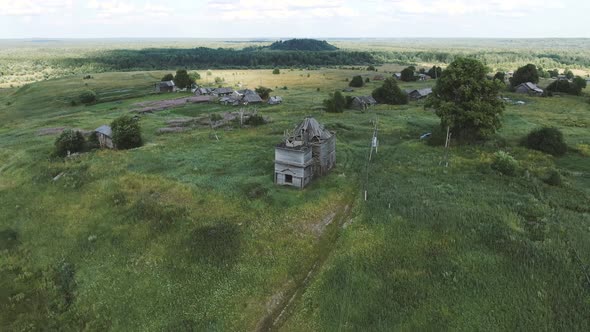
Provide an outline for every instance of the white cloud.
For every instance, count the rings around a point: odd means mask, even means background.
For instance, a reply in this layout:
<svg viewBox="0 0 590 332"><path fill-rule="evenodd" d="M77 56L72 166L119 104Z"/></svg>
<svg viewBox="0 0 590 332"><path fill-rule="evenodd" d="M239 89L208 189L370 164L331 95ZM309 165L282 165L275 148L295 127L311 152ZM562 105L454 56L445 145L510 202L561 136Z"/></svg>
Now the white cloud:
<svg viewBox="0 0 590 332"><path fill-rule="evenodd" d="M343 0L287 0L279 1L257 0L212 0L207 3L207 8L210 15L214 15L217 19L228 20L259 20L278 19L283 20L297 18L303 19L308 18L354 17L359 14Z"/></svg>
<svg viewBox="0 0 590 332"><path fill-rule="evenodd" d="M60 13L66 10L71 10L73 6L73 0L45 0L41 1L27 0L0 0L0 16L22 16L27 17L32 16L52 14Z"/></svg>
<svg viewBox="0 0 590 332"><path fill-rule="evenodd" d="M141 6L136 5L127 1L112 0L108 1L104 1L90 0L86 8L92 9L100 22L119 23L123 23L131 21L143 20L156 17L164 17L172 14L172 9L166 6L153 4L150 2Z"/></svg>

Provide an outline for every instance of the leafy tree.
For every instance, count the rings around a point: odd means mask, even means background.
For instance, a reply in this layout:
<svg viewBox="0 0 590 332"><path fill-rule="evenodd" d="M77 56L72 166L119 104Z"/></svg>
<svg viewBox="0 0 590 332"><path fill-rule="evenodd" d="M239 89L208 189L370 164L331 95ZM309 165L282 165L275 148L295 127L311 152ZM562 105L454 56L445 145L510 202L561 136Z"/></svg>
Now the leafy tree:
<svg viewBox="0 0 590 332"><path fill-rule="evenodd" d="M406 82L415 81L416 79L415 75L415 71L414 67L407 67L401 71L401 80Z"/></svg>
<svg viewBox="0 0 590 332"><path fill-rule="evenodd" d="M189 74L189 76L191 80L193 83L200 79L201 79L201 77L199 73L197 72L193 72Z"/></svg>
<svg viewBox="0 0 590 332"><path fill-rule="evenodd" d="M549 72L545 71L543 68L539 67L538 69L538 73L540 78L548 78L550 77Z"/></svg>
<svg viewBox="0 0 590 332"><path fill-rule="evenodd" d="M580 76L576 76L572 82L565 80L555 80L547 87L547 91L554 92L560 92L575 95L582 95L582 89L586 88L587 84L586 80Z"/></svg>
<svg viewBox="0 0 590 332"><path fill-rule="evenodd" d="M567 68L564 72L564 74L568 80L570 80L574 78L574 75L572 71L568 69Z"/></svg>
<svg viewBox="0 0 590 332"><path fill-rule="evenodd" d="M215 84L220 84L224 82L224 79L220 77L215 77L214 82L215 80Z"/></svg>
<svg viewBox="0 0 590 332"><path fill-rule="evenodd" d="M349 86L352 87L361 87L364 85L364 81L363 81L362 77L357 75L356 77L355 75L349 83Z"/></svg>
<svg viewBox="0 0 590 332"><path fill-rule="evenodd" d="M269 98L270 94L273 90L269 88L261 86L255 89L255 92L258 93L261 98L266 100L267 99Z"/></svg>
<svg viewBox="0 0 590 332"><path fill-rule="evenodd" d="M450 127L454 136L463 139L474 139L485 138L496 132L501 126L501 117L505 106L498 95L503 83L496 80L486 80L487 71L484 65L476 59L466 58L458 58L447 67L433 89L433 93L427 100L425 107L434 108L441 121L441 128Z"/></svg>
<svg viewBox="0 0 590 332"><path fill-rule="evenodd" d="M276 75L280 74L280 69L279 68L275 68L272 73Z"/></svg>
<svg viewBox="0 0 590 332"><path fill-rule="evenodd" d="M75 131L70 129L65 129L61 134L55 141L55 152L58 156L65 157L68 153L73 153L80 152L84 150L85 142L83 135L79 131Z"/></svg>
<svg viewBox="0 0 590 332"><path fill-rule="evenodd" d="M529 148L551 154L555 156L559 156L564 155L567 151L567 146L564 140L562 132L559 129L550 127L544 127L542 128L534 129L523 139L522 144Z"/></svg>
<svg viewBox="0 0 590 332"><path fill-rule="evenodd" d="M178 88L183 89L191 86L195 82L191 79L186 70L182 69L176 71L176 74L173 80L175 84Z"/></svg>
<svg viewBox="0 0 590 332"><path fill-rule="evenodd" d="M365 79L365 83L370 83L370 78L368 77L366 78Z"/></svg>
<svg viewBox="0 0 590 332"><path fill-rule="evenodd" d="M539 76L538 71L535 65L531 64L526 64L528 65L518 68L511 79L511 84L513 88L523 83L530 82L535 83L535 84L539 82Z"/></svg>
<svg viewBox="0 0 590 332"><path fill-rule="evenodd" d="M494 79L503 82L505 81L506 74L503 72L498 72L494 75Z"/></svg>
<svg viewBox="0 0 590 332"><path fill-rule="evenodd" d="M549 77L557 77L559 76L559 72L556 68L555 70L551 70L547 71L549 75Z"/></svg>
<svg viewBox="0 0 590 332"><path fill-rule="evenodd" d="M174 80L174 75L171 73L167 73L169 74L164 75L161 80L162 81L169 81Z"/></svg>
<svg viewBox="0 0 590 332"><path fill-rule="evenodd" d="M441 77L442 73L442 68L440 67L434 66L428 70L427 75L431 77L436 79L437 78Z"/></svg>
<svg viewBox="0 0 590 332"><path fill-rule="evenodd" d="M337 91L333 94L331 94L329 99L324 100L324 106L327 112L334 113L342 113L346 105L346 100L342 93L339 91Z"/></svg>
<svg viewBox="0 0 590 332"><path fill-rule="evenodd" d="M395 79L391 78L387 78L383 83L382 87L379 87L372 92L372 95L375 100L380 103L394 105L408 104L408 97L399 87Z"/></svg>
<svg viewBox="0 0 590 332"><path fill-rule="evenodd" d="M128 149L138 147L142 145L143 143L141 135L141 130L138 121L134 119L128 115L124 115L112 121L111 125L113 137L113 142L117 149Z"/></svg>
<svg viewBox="0 0 590 332"><path fill-rule="evenodd" d="M86 90L81 93L79 97L81 103L88 104L92 103L96 101L97 101L97 96L95 92L91 90Z"/></svg>
<svg viewBox="0 0 590 332"><path fill-rule="evenodd" d="M373 65L369 65L367 68L367 71L376 71L376 69Z"/></svg>

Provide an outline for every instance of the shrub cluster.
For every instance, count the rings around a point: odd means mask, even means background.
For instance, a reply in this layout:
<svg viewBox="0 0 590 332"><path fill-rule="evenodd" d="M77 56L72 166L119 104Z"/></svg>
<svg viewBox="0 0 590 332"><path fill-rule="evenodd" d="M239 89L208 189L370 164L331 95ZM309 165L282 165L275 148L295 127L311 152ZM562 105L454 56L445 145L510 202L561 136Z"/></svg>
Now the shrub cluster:
<svg viewBox="0 0 590 332"><path fill-rule="evenodd" d="M511 176L515 175L518 169L518 162L510 155L504 151L499 151L494 154L491 166L491 168L505 175Z"/></svg>
<svg viewBox="0 0 590 332"><path fill-rule="evenodd" d="M559 129L551 127L543 127L532 131L523 139L522 144L528 148L544 152L556 156L564 155L567 151L567 146L564 140L563 135Z"/></svg>
<svg viewBox="0 0 590 332"><path fill-rule="evenodd" d="M79 131L75 131L71 129L65 129L61 134L55 141L55 154L59 156L64 157L71 153L82 152L85 147L85 140L83 136Z"/></svg>

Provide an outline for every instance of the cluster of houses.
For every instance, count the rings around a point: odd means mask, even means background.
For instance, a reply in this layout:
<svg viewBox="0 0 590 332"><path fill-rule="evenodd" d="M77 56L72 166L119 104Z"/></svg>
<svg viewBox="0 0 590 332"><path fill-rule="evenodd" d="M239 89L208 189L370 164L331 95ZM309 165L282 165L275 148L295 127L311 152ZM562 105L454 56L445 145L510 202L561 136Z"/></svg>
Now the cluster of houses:
<svg viewBox="0 0 590 332"><path fill-rule="evenodd" d="M230 87L209 88L196 86L190 90L197 96L209 96L217 98L220 103L226 105L244 105L265 103L259 94L254 91L249 89L235 90ZM155 84L156 92L173 92L180 91L175 85L173 81L163 81ZM283 101L282 97L278 96L271 96L267 101L268 104L273 105L281 104Z"/></svg>
<svg viewBox="0 0 590 332"><path fill-rule="evenodd" d="M415 76L418 81L424 81L431 80L432 78L432 77L426 74L422 73L415 73ZM397 80L401 80L402 76L401 72L398 72L393 74L393 77L397 79Z"/></svg>

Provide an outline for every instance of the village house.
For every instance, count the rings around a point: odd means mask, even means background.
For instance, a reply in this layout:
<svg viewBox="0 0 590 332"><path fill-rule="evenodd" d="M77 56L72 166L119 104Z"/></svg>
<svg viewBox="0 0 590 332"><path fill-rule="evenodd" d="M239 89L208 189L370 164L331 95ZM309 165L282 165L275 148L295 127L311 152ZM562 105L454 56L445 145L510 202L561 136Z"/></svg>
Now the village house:
<svg viewBox="0 0 590 332"><path fill-rule="evenodd" d="M232 94L234 91L233 89L228 87L223 87L225 88L218 88L211 91L211 95L218 97L228 96Z"/></svg>
<svg viewBox="0 0 590 332"><path fill-rule="evenodd" d="M418 79L419 81L423 81L432 79L432 77L426 74L421 73L419 74L418 75Z"/></svg>
<svg viewBox="0 0 590 332"><path fill-rule="evenodd" d="M365 110L371 106L376 105L377 101L371 96L356 96L352 99L352 103L351 105L354 109Z"/></svg>
<svg viewBox="0 0 590 332"><path fill-rule="evenodd" d="M163 81L155 84L155 88L156 92L160 93L161 92L172 92L176 91L176 87L174 83L174 81Z"/></svg>
<svg viewBox="0 0 590 332"><path fill-rule="evenodd" d="M275 147L275 171L274 180L276 184L281 185L291 186L302 189L315 177L326 175L335 166L336 158L336 138L335 133L326 129L313 118L309 117L304 120L286 139Z"/></svg>
<svg viewBox="0 0 590 332"><path fill-rule="evenodd" d="M393 76L395 79L400 80L401 80L402 75L400 74L402 73L394 73Z"/></svg>
<svg viewBox="0 0 590 332"><path fill-rule="evenodd" d="M375 75L373 78L374 81L381 81L385 79L386 78L382 75Z"/></svg>
<svg viewBox="0 0 590 332"><path fill-rule="evenodd" d="M544 91L538 87L538 86L533 83L529 82L525 82L527 83L522 83L515 88L515 93L520 93L539 96L543 94Z"/></svg>
<svg viewBox="0 0 590 332"><path fill-rule="evenodd" d="M111 127L107 125L103 125L96 129L95 132L97 136L100 148L110 148L110 149L114 148L114 145L112 139L112 131Z"/></svg>
<svg viewBox="0 0 590 332"><path fill-rule="evenodd" d="M432 88L425 88L423 89L405 90L410 100L419 100L425 98L432 93Z"/></svg>
<svg viewBox="0 0 590 332"><path fill-rule="evenodd" d="M211 93L211 89L209 88L199 87L201 88L197 88L194 93L196 96L209 95Z"/></svg>

